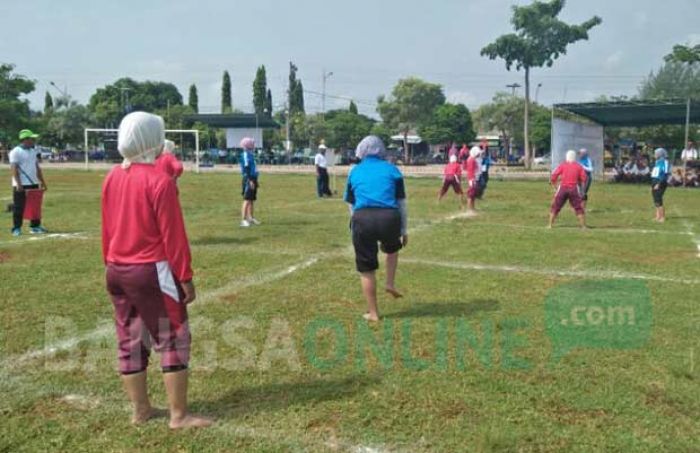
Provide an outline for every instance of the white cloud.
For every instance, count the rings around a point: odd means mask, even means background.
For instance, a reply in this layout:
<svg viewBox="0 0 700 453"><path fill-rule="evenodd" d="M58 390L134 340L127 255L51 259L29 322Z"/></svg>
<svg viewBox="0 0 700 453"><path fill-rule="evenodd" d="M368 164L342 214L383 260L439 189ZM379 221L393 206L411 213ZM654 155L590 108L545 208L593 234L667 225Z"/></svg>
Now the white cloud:
<svg viewBox="0 0 700 453"><path fill-rule="evenodd" d="M605 66L609 69L619 66L622 60L623 55L622 51L618 50L607 57L605 61Z"/></svg>

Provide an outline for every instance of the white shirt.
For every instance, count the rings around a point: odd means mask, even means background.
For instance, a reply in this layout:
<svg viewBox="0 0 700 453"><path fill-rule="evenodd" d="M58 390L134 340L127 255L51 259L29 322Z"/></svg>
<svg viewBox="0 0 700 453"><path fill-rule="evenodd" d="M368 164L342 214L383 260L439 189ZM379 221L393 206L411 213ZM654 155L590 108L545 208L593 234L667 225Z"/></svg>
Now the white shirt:
<svg viewBox="0 0 700 453"><path fill-rule="evenodd" d="M697 160L698 158L698 150L694 148L690 148L692 149L685 149L683 150L681 155L681 159L685 161L692 160Z"/></svg>
<svg viewBox="0 0 700 453"><path fill-rule="evenodd" d="M19 176L22 186L39 184L40 183L37 172L37 152L35 148L26 149L20 146L16 146L9 154L9 161L11 165L15 165L19 167ZM17 188L18 184L13 175L12 180L12 186Z"/></svg>
<svg viewBox="0 0 700 453"><path fill-rule="evenodd" d="M321 168L327 168L327 161L325 155L319 152L315 156L315 165Z"/></svg>

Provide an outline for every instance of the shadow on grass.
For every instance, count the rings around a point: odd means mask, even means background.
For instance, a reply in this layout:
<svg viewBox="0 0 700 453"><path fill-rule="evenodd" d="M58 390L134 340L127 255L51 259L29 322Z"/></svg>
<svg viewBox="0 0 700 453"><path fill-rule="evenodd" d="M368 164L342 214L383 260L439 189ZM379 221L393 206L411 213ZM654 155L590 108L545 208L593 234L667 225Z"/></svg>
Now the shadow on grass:
<svg viewBox="0 0 700 453"><path fill-rule="evenodd" d="M209 236L191 240L191 245L195 246L218 245L248 245L258 240L254 237L235 237L229 236L215 237Z"/></svg>
<svg viewBox="0 0 700 453"><path fill-rule="evenodd" d="M221 418L237 417L262 412L273 412L290 407L343 399L352 397L367 390L381 382L380 376L360 375L352 375L344 378L328 379L318 379L303 381L294 381L242 388L228 392L216 400L195 403L196 410Z"/></svg>
<svg viewBox="0 0 700 453"><path fill-rule="evenodd" d="M479 312L487 312L499 310L500 305L499 301L491 299L477 299L466 302L453 302L455 301L423 304L414 305L402 311L384 314L384 318L409 318L432 317L463 317L472 315Z"/></svg>

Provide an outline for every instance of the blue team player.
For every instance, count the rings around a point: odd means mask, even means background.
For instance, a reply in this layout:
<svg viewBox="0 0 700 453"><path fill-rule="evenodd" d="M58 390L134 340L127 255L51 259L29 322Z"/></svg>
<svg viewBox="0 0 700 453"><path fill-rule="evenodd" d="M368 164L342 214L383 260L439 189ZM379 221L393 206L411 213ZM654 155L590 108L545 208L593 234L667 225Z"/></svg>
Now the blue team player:
<svg viewBox="0 0 700 453"><path fill-rule="evenodd" d="M593 164L591 159L586 148L581 148L579 151L578 162L584 169L587 177L586 181L583 185L580 190L582 198L582 205L585 210L588 199L588 193L590 189L592 181L593 169Z"/></svg>
<svg viewBox="0 0 700 453"><path fill-rule="evenodd" d="M655 221L660 222L665 222L665 209L663 199L664 194L666 190L668 178L671 172L670 164L667 159L667 151L662 148L658 148L654 151L656 161L651 175L652 179L652 195L656 210L656 216Z"/></svg>
<svg viewBox="0 0 700 453"><path fill-rule="evenodd" d="M257 191L259 186L258 179L258 174L256 166L254 153L255 145L254 138L246 137L241 140L240 145L243 150L240 160L240 164L242 176L242 190L243 202L241 212L242 220L239 226L247 228L253 225L260 225L260 223L254 216L254 203L257 198Z"/></svg>

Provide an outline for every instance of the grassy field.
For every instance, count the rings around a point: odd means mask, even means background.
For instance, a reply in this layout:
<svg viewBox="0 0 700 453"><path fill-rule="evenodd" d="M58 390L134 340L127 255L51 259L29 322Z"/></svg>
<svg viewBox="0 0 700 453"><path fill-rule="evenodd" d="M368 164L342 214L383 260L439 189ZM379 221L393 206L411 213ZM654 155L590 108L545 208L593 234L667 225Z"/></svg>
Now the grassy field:
<svg viewBox="0 0 700 453"><path fill-rule="evenodd" d="M700 191L670 189L666 196L670 220L664 225L655 224L648 186L593 185L588 231L577 230L572 212L566 207L555 230L544 229L551 195L544 182L493 181L476 217L460 217L454 198L435 204L438 180L408 179L410 243L401 256L398 284L407 296L398 302L379 297L384 322L369 327L360 319L364 309L351 251L346 206L338 200L316 200L312 176L263 176L257 215L264 225L246 230L238 228L239 176L185 174L179 188L191 243L199 298L190 308L194 341L190 399L193 410L218 418L210 430L171 433L164 418L134 429L129 423L129 408L118 379L110 303L105 293L99 236L99 189L104 172L49 171L44 224L56 236L39 239L10 237L10 214L4 214L7 231L0 235L1 349L0 451L340 451L365 452L560 451L700 451L700 284L698 246L700 231ZM636 323L610 327L607 338L591 310L577 312L589 325L577 330L549 324L548 318L561 307L579 307L594 302L604 307L618 299L638 308ZM150 370L152 398L162 408L165 399L157 365ZM0 180L9 182L9 172L3 169ZM0 199L9 203L9 189Z"/></svg>

